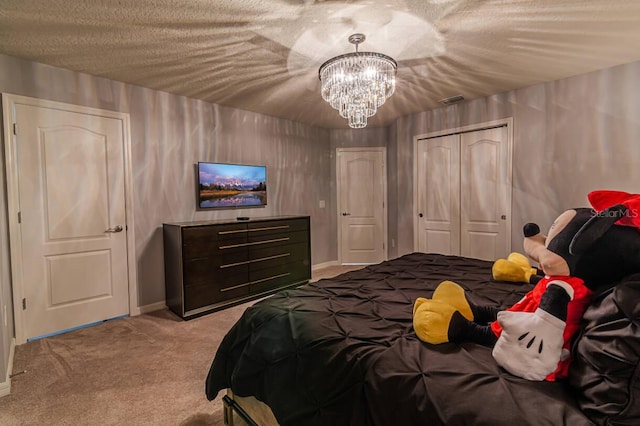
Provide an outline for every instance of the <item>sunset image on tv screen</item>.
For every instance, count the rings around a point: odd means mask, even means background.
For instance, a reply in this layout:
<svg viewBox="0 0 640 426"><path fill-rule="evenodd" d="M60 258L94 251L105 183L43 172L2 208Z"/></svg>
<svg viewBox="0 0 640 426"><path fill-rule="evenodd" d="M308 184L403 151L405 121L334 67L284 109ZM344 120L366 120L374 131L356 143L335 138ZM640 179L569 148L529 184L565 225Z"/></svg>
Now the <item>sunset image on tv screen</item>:
<svg viewBox="0 0 640 426"><path fill-rule="evenodd" d="M199 195L199 208L247 207L267 205L266 173L266 166L258 166L212 163L198 163Z"/></svg>

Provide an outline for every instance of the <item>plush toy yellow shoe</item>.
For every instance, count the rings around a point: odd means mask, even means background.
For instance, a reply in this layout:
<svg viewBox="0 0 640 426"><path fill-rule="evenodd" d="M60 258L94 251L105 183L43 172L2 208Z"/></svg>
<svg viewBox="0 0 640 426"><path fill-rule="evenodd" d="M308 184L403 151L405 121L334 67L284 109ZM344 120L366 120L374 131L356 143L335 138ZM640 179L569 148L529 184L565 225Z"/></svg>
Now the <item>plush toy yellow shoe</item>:
<svg viewBox="0 0 640 426"><path fill-rule="evenodd" d="M432 299L418 298L414 304L413 315L413 323L414 329L417 335L422 341L433 344L439 344L449 342L449 328L451 320L455 312L459 312L469 321L473 321L473 314L471 308L464 295L464 289L454 282L448 281L444 281L438 285L433 294Z"/></svg>
<svg viewBox="0 0 640 426"><path fill-rule="evenodd" d="M440 283L433 294L432 299L443 302L451 306L460 312L468 321L473 321L474 317L471 307L464 294L464 290L461 286L454 282L446 280Z"/></svg>
<svg viewBox="0 0 640 426"><path fill-rule="evenodd" d="M534 268L532 268L531 264L527 256L517 252L513 252L508 255L507 260L516 264L525 270L531 270L532 275L538 271Z"/></svg>
<svg viewBox="0 0 640 426"><path fill-rule="evenodd" d="M494 280L501 281L516 282L531 283L531 277L537 275L537 269L532 267L527 257L519 253L515 252L509 255L506 259L499 259L495 261L492 267L492 275Z"/></svg>

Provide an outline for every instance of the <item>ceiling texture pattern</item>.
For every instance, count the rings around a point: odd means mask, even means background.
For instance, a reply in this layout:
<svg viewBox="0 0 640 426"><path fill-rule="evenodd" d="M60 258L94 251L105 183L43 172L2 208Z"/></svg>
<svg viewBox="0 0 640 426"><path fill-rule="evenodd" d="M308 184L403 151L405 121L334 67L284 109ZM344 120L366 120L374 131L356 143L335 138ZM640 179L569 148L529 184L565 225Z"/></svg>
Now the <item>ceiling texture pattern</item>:
<svg viewBox="0 0 640 426"><path fill-rule="evenodd" d="M359 50L381 52L398 61L397 91L369 122L369 127L385 127L401 116L440 107L438 100L462 94L467 100L640 60L640 0L411 0L361 1L301 0L0 0L0 53L141 86L327 128L347 128L347 122L321 98L318 68L326 59L355 50L346 38L357 31L368 37Z"/></svg>

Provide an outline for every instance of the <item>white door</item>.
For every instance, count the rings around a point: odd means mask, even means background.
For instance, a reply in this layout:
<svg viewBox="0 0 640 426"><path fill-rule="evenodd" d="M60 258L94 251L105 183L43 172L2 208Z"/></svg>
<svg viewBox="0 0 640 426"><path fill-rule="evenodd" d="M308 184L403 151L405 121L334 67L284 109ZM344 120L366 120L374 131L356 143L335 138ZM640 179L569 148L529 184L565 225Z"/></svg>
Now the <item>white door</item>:
<svg viewBox="0 0 640 426"><path fill-rule="evenodd" d="M129 313L127 250L127 226L125 218L124 124L120 119L65 110L60 104L47 106L15 103L15 154L18 195L20 223L16 226L18 252L20 270L14 273L14 287L19 286L23 299L15 309L22 309L22 335L28 339L119 316Z"/></svg>
<svg viewBox="0 0 640 426"><path fill-rule="evenodd" d="M508 133L507 126L471 131L417 141L416 200L418 213L417 224L417 251L466 256L488 260L494 260L507 255L510 248L510 167Z"/></svg>
<svg viewBox="0 0 640 426"><path fill-rule="evenodd" d="M428 140L419 144L417 149L418 161L418 202L421 207L418 221L419 227L418 238L419 250L426 253L460 254L460 157L458 135L450 135Z"/></svg>
<svg viewBox="0 0 640 426"><path fill-rule="evenodd" d="M510 189L507 184L508 147L507 142L507 127L499 127L460 134L461 165L460 222L460 256L491 260L507 256L509 247L507 227L508 202Z"/></svg>
<svg viewBox="0 0 640 426"><path fill-rule="evenodd" d="M386 180L385 153L384 149L345 149L337 149L337 162L339 241L340 261L344 264L372 264L382 262L386 257Z"/></svg>

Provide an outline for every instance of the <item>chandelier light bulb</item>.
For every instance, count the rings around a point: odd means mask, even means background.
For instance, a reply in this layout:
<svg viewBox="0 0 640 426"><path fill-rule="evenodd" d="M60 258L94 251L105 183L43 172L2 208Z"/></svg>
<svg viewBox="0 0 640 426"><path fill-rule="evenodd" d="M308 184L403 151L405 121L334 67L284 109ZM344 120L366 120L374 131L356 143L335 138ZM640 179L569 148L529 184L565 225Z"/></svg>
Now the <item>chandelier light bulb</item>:
<svg viewBox="0 0 640 426"><path fill-rule="evenodd" d="M395 91L397 64L395 60L386 55L373 52L358 52L358 45L364 41L366 37L362 34L354 34L349 37L349 42L355 45L357 51L329 59L319 68L319 78L321 82L321 96L346 119L351 128L364 128L367 124L367 118L373 116L377 110Z"/></svg>

